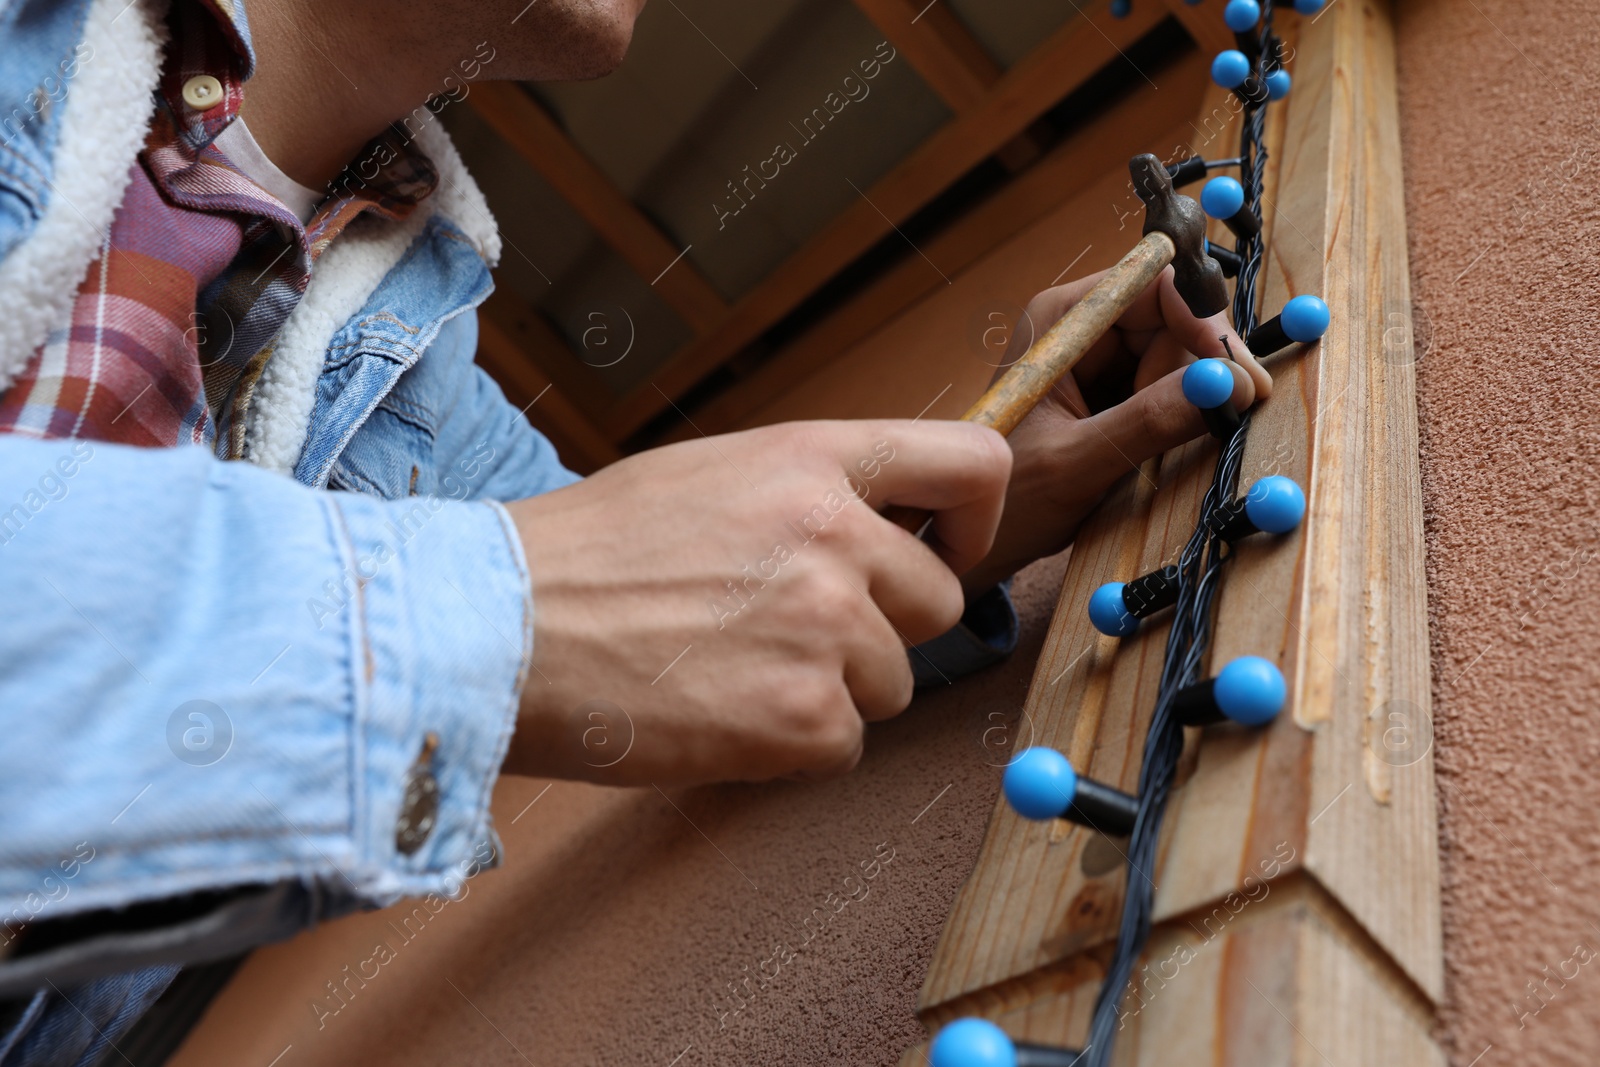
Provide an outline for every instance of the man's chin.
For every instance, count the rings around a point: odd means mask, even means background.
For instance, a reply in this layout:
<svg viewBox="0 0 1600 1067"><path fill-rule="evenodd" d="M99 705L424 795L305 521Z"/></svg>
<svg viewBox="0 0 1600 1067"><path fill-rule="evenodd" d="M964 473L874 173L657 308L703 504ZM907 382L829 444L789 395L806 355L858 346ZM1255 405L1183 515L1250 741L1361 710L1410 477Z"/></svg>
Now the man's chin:
<svg viewBox="0 0 1600 1067"><path fill-rule="evenodd" d="M525 54L533 60L519 78L528 81L581 81L601 78L615 71L625 58L632 40L634 24L643 3L630 0L600 0L596 3L572 5L563 11L554 6L547 8L547 17L528 27L531 39L527 41Z"/></svg>

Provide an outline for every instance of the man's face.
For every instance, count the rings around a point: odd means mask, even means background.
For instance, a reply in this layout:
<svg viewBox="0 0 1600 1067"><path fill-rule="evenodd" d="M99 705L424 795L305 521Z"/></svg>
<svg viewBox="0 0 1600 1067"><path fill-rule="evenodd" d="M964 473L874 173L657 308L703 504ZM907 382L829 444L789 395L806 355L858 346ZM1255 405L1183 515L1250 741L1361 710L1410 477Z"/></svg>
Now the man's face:
<svg viewBox="0 0 1600 1067"><path fill-rule="evenodd" d="M626 54L635 21L647 0L496 0L491 6L497 17L483 29L489 44L495 47L506 64L495 76L504 77L507 67L518 80L581 80L601 77L616 69ZM459 8L450 3L452 13L443 17L459 17Z"/></svg>

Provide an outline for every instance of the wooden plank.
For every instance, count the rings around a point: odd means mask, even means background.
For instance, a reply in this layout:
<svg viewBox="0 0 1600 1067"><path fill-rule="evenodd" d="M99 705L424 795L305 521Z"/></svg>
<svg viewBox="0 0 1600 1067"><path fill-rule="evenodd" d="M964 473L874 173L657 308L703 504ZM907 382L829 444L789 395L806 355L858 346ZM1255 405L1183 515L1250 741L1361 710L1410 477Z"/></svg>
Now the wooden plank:
<svg viewBox="0 0 1600 1067"><path fill-rule="evenodd" d="M553 440L565 465L586 475L621 458L621 454L563 394L518 345L492 318L480 317L477 360L496 380L512 402L523 408L530 421Z"/></svg>
<svg viewBox="0 0 1600 1067"><path fill-rule="evenodd" d="M1106 173L1125 168L1125 161L1137 152L1152 151L1166 159L1186 144L1193 92L1202 91L1209 66L1197 55L1188 56L1163 73L1164 91L1142 86L922 247L952 278L999 246L1079 194ZM918 257L899 263L774 357L751 376L692 413L695 424L707 433L725 432L746 423L751 413L847 354L852 346L918 301L947 287ZM696 432L685 424L666 439L684 439ZM1182 126L1181 137L1172 132Z"/></svg>
<svg viewBox="0 0 1600 1067"><path fill-rule="evenodd" d="M1155 928L1126 1004L1114 1062L1127 1067L1260 1067L1265 1064L1305 1067L1365 1067L1380 1063L1424 1067L1444 1067L1445 1058L1430 1036L1431 1006L1401 981L1343 912L1308 878L1293 876L1227 908L1177 917ZM1059 1047L1080 1045L1088 1026L1100 982L1100 960L1081 955L1056 967L1038 971L1012 986L983 992L962 1004L960 1014L976 1014L996 1022L1013 1038ZM926 1042L906 1050L899 1067L926 1067Z"/></svg>
<svg viewBox="0 0 1600 1067"><path fill-rule="evenodd" d="M1295 89L1271 135L1274 160L1267 173L1270 238L1263 300L1269 313L1294 292L1325 293L1336 321L1321 344L1275 360L1275 397L1258 408L1244 461L1244 482L1277 470L1308 486L1309 517L1302 530L1281 539L1243 542L1218 599L1213 665L1248 652L1280 661L1290 684L1292 710L1263 732L1215 727L1194 735L1165 825L1155 881L1157 922L1208 910L1257 881L1302 878L1370 949L1387 983L1431 1007L1443 991L1432 765L1423 746L1386 750L1381 741L1397 705L1410 731L1425 729L1429 687L1414 384L1405 338L1384 337L1385 309L1406 307L1408 290L1391 16L1382 5L1341 4L1301 27ZM1216 450L1204 441L1166 455L1114 494L1078 537L1026 707L1037 742L1057 746L1095 778L1133 788L1167 629L1159 623L1120 643L1094 634L1083 615L1088 593L1103 581L1133 576L1170 559L1192 528ZM1104 950L1120 913L1124 870L1113 843L1080 828L1027 824L999 803L973 875L958 896L921 993L920 1010L930 1023ZM1167 1062L1207 1047L1208 1008L1186 1005L1171 1008L1169 1038L1137 1041L1123 1062ZM1219 1062L1318 1062L1308 1053L1234 1055L1243 1034L1269 1016L1243 1009L1238 1017L1225 1013ZM1297 1030L1349 1045L1336 1020L1345 1002L1314 996L1297 1001ZM1216 123L1226 99L1212 93L1195 133L1236 144L1237 121ZM1384 1055L1350 1062L1437 1062L1436 1051L1419 1060Z"/></svg>
<svg viewBox="0 0 1600 1067"><path fill-rule="evenodd" d="M1177 19L1204 54L1208 65L1218 52L1236 47L1236 40L1222 19L1222 3L1193 5L1184 0L1162 0L1170 14Z"/></svg>
<svg viewBox="0 0 1600 1067"><path fill-rule="evenodd" d="M1331 63L1309 85L1330 99L1350 94L1348 106L1329 109L1330 161L1340 167L1325 199L1302 207L1302 190L1321 177L1322 158L1297 151L1302 141L1286 146L1278 239L1270 257L1266 300L1274 309L1295 292L1323 292L1330 305L1344 310L1321 348L1330 355L1304 372L1320 371L1310 505L1323 520L1312 527L1306 562L1297 718L1330 741L1314 750L1311 811L1338 804L1310 827L1307 866L1432 997L1443 990L1437 824L1431 748L1431 687L1414 362L1409 331L1395 337L1392 313L1411 309L1392 26L1382 15L1360 18L1345 13ZM1248 585L1231 591L1221 604L1235 641L1261 606ZM1258 470L1270 461L1261 441L1245 459ZM1315 255L1318 229L1326 251L1319 278ZM1235 647L1223 640L1219 655Z"/></svg>
<svg viewBox="0 0 1600 1067"><path fill-rule="evenodd" d="M934 134L735 305L721 326L675 353L654 378L624 397L603 427L615 441L627 437L668 406L669 398L675 399L800 304L808 296L974 166L1025 129L1042 114L1165 18L1164 9L1141 3L1127 19L1110 19L1102 4L1070 22L1005 74L979 107L951 121Z"/></svg>
<svg viewBox="0 0 1600 1067"><path fill-rule="evenodd" d="M909 61L924 81L956 115L966 114L981 105L986 94L1001 77L1001 68L957 16L943 4L900 0L854 0L856 5ZM1026 131L997 149L996 158L1011 172L1021 171L1043 154L1040 141Z"/></svg>
<svg viewBox="0 0 1600 1067"><path fill-rule="evenodd" d="M1089 627L1082 608L1093 588L1115 577L1128 578L1170 561L1191 530L1215 449L1206 441L1179 450L1140 473L1130 494L1110 500L1077 538L1052 625L1025 708L1039 743L1055 746L1095 777L1131 790L1137 781L1141 746L1155 694L1166 633L1165 618L1123 642L1101 638ZM1123 888L1121 863L1104 862L1108 843L1060 824L1045 827L1018 819L1002 802L998 805L975 872L959 896L924 985L922 1004L927 1009L1101 943L1113 928ZM1168 819L1168 828L1180 820L1185 792L1180 790ZM1220 136L1237 136L1236 119Z"/></svg>
<svg viewBox="0 0 1600 1067"><path fill-rule="evenodd" d="M710 330L726 316L727 305L701 273L682 255L684 250L646 217L569 138L546 111L516 83L486 82L475 87L468 100L493 129L525 159L623 259L671 305L698 334Z"/></svg>
<svg viewBox="0 0 1600 1067"><path fill-rule="evenodd" d="M1001 77L1001 68L953 13L942 3L915 3L911 0L854 0L855 4L905 57L926 83L956 114L964 114L980 106L988 92Z"/></svg>

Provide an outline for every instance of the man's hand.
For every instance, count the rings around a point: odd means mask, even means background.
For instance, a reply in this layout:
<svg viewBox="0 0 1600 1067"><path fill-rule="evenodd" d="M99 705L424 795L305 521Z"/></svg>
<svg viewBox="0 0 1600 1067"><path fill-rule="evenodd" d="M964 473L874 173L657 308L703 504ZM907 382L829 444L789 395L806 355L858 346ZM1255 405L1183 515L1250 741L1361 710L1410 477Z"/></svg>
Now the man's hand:
<svg viewBox="0 0 1600 1067"><path fill-rule="evenodd" d="M829 776L852 769L862 754L863 721L893 716L909 703L913 684L905 648L943 633L963 614L959 574L989 554L1011 468L1011 451L992 429L952 422L864 421L795 423L669 446L628 458L571 487L510 505L529 561L534 597L534 653L506 771L625 784L691 784L718 780ZM933 511L936 548L924 543L876 514L888 502Z"/></svg>
<svg viewBox="0 0 1600 1067"><path fill-rule="evenodd" d="M968 593L978 594L1034 560L1066 548L1084 520L1115 482L1145 461L1206 432L1200 414L1181 394L1181 370L1197 358L1234 356L1234 405L1241 411L1270 394L1272 381L1220 314L1202 321L1192 314L1175 291L1169 266L1010 436L1014 460L1004 516L991 554L962 578ZM1036 295L1012 334L1004 366L1009 366L1101 278L1098 273Z"/></svg>

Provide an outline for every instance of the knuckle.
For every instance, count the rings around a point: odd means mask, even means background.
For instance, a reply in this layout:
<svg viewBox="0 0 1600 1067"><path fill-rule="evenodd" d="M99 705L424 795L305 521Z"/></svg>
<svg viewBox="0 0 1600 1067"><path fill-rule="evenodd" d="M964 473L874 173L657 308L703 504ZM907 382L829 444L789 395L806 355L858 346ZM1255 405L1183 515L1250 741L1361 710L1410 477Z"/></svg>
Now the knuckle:
<svg viewBox="0 0 1600 1067"><path fill-rule="evenodd" d="M965 598L960 581L941 561L933 560L916 587L915 597L909 604L910 611L902 622L908 640L915 644L930 640L948 631L959 622L965 611Z"/></svg>
<svg viewBox="0 0 1600 1067"><path fill-rule="evenodd" d="M968 422L948 423L950 432L961 436L951 439L951 443L958 446L964 454L965 477L972 480L967 484L994 488L1003 487L1009 479L1013 462L1013 452L1005 437L991 428Z"/></svg>
<svg viewBox="0 0 1600 1067"><path fill-rule="evenodd" d="M772 712L775 723L782 735L790 739L790 744L809 745L811 739L826 728L837 700L831 686L816 680L792 679L775 697L772 704Z"/></svg>
<svg viewBox="0 0 1600 1067"><path fill-rule="evenodd" d="M851 706L840 707L834 706L810 737L819 763L835 766L848 759L861 748L864 731L864 722Z"/></svg>
<svg viewBox="0 0 1600 1067"><path fill-rule="evenodd" d="M902 653L896 657L897 661L894 669L893 686L891 692L891 714L897 715L908 707L914 696L915 681L910 665L909 657Z"/></svg>
<svg viewBox="0 0 1600 1067"><path fill-rule="evenodd" d="M855 543L870 531L872 527L863 527L861 509L851 506L853 502L834 490L834 486L817 494L817 502L808 513L812 522L817 525L817 539L826 544L844 545Z"/></svg>
<svg viewBox="0 0 1600 1067"><path fill-rule="evenodd" d="M860 596L842 576L817 574L808 581L806 593L810 612L821 624L835 627L850 625L859 614Z"/></svg>
<svg viewBox="0 0 1600 1067"><path fill-rule="evenodd" d="M811 420L785 423L768 428L772 433L774 446L782 450L791 463L795 458L807 460L830 460L836 445L838 433L836 426L827 422Z"/></svg>

